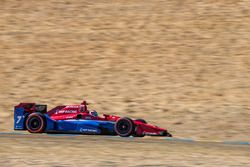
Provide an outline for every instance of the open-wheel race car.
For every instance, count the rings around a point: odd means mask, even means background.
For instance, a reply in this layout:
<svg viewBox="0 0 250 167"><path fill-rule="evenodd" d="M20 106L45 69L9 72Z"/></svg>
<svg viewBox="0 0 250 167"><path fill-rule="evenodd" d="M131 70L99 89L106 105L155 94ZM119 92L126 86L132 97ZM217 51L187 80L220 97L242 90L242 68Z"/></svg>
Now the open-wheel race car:
<svg viewBox="0 0 250 167"><path fill-rule="evenodd" d="M48 111L47 110L47 105L42 105L34 103L21 103L14 107L14 130L27 130L32 133L71 133L88 134L111 135L118 135L122 137L127 137L131 136L138 137L142 137L146 135L155 136L163 136L172 137L172 135L165 129L149 124L143 119L131 119L127 117L122 117L111 115L103 114L103 116L98 116L98 113L95 111L89 111L87 105L88 105L86 101L84 101L80 104L74 105L64 105L58 106Z"/></svg>

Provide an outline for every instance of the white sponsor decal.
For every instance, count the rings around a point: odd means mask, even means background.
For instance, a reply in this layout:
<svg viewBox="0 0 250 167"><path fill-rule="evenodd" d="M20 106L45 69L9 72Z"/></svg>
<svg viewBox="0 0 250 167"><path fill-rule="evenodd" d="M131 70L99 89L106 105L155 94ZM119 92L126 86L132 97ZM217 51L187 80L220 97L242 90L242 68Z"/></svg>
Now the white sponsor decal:
<svg viewBox="0 0 250 167"><path fill-rule="evenodd" d="M62 114L63 113L77 113L77 110L61 110L57 112L60 113Z"/></svg>
<svg viewBox="0 0 250 167"><path fill-rule="evenodd" d="M73 105L71 106L67 106L64 108L69 108L78 109L80 107L76 105L75 106Z"/></svg>
<svg viewBox="0 0 250 167"><path fill-rule="evenodd" d="M147 135L159 135L157 133L149 132L144 133Z"/></svg>
<svg viewBox="0 0 250 167"><path fill-rule="evenodd" d="M91 117L90 116L86 116L85 119L87 120L91 120Z"/></svg>
<svg viewBox="0 0 250 167"><path fill-rule="evenodd" d="M95 132L96 134L97 130L93 129L86 129L82 128L81 127L80 132Z"/></svg>

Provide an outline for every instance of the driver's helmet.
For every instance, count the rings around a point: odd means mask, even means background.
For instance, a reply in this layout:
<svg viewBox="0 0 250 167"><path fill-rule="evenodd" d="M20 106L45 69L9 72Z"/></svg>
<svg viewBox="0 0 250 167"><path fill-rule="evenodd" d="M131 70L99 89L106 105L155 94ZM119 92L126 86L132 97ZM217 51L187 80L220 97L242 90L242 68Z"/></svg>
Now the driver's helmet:
<svg viewBox="0 0 250 167"><path fill-rule="evenodd" d="M97 111L93 110L94 111L90 111L90 114L93 116L97 117L98 115Z"/></svg>

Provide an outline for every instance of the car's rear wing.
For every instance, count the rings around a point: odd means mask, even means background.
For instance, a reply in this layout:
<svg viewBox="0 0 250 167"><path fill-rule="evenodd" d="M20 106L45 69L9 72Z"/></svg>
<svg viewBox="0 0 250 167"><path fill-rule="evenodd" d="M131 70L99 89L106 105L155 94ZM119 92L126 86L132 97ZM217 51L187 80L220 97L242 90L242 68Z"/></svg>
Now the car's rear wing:
<svg viewBox="0 0 250 167"><path fill-rule="evenodd" d="M34 112L46 113L47 111L47 105L42 105L34 103L21 103L14 107L14 129L17 130L26 130L25 123L26 119L28 115Z"/></svg>

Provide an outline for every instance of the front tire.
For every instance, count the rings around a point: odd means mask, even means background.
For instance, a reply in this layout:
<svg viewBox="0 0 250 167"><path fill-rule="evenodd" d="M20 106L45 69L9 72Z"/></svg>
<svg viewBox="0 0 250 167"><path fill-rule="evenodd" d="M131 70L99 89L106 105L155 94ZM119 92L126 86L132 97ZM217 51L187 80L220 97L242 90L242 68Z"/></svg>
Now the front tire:
<svg viewBox="0 0 250 167"><path fill-rule="evenodd" d="M25 123L27 130L31 133L43 133L46 127L46 123L44 115L40 113L34 113L30 114L26 120L26 123Z"/></svg>
<svg viewBox="0 0 250 167"><path fill-rule="evenodd" d="M125 118L121 118L116 122L115 127L115 131L119 136L124 137L128 137L132 135L133 133L134 135L135 127L133 120L129 119L131 118L123 117Z"/></svg>

